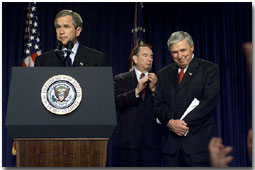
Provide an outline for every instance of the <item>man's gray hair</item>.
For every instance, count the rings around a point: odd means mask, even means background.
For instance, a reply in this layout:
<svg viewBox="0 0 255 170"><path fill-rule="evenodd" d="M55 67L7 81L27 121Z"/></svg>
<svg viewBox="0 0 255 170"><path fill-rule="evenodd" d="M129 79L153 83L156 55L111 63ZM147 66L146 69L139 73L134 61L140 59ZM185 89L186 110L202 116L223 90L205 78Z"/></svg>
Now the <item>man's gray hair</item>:
<svg viewBox="0 0 255 170"><path fill-rule="evenodd" d="M56 22L57 18L67 16L71 16L72 18L72 23L75 27L75 29L78 27L82 27L82 23L83 23L81 16L77 13L71 10L67 10L66 9L59 11L57 14L55 18L54 25L56 28Z"/></svg>
<svg viewBox="0 0 255 170"><path fill-rule="evenodd" d="M167 42L167 45L169 49L170 49L172 45L181 41L184 39L186 39L186 40L190 46L194 46L194 43L191 36L186 32L182 31L179 31L172 33L170 37Z"/></svg>

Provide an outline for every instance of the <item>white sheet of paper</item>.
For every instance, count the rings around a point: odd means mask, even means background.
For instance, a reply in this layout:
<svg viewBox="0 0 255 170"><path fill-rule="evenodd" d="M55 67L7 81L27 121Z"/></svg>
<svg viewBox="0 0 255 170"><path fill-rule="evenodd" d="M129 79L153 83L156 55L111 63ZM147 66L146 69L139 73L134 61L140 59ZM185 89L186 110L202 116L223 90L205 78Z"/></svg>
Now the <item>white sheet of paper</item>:
<svg viewBox="0 0 255 170"><path fill-rule="evenodd" d="M182 120L194 109L199 105L200 101L197 99L195 97L189 106L184 113L180 119L181 120ZM188 134L189 130L183 135L186 136Z"/></svg>

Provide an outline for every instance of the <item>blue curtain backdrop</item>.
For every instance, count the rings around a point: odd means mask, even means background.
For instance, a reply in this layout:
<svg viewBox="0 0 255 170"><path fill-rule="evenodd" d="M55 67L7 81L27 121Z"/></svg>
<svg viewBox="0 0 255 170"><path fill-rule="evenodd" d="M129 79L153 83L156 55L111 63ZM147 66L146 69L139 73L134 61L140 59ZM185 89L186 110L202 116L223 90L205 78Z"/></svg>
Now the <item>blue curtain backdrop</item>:
<svg viewBox="0 0 255 170"><path fill-rule="evenodd" d="M221 86L221 93L219 101L215 110L217 119L218 135L223 138L224 144L234 147L232 154L235 157L230 166L242 167L251 165L248 155L246 144L246 140L248 129L251 128L252 119L251 108L251 89L250 80L246 71L245 58L242 47L242 43L252 40L252 3L161 3L145 2L143 10L145 27L146 29L145 40L153 46L154 56L153 72L157 72L161 68L172 62L172 59L167 47L166 43L171 33L180 30L186 31L192 35L195 45L195 49L194 53L199 57L209 60L218 64L220 68ZM135 3L38 3L39 26L40 28L42 51L44 52L54 48L56 40L55 31L53 24L55 15L59 10L66 9L71 9L79 13L82 17L84 21L83 30L79 39L80 43L104 52L108 58L108 63L112 66L114 75L127 71L132 37L131 30L133 25L134 11ZM2 161L4 167L15 166L15 157L11 155L12 140L8 133L4 124L6 116L7 105L12 66L21 66L24 47L24 35L26 11L28 3L8 3L2 3L2 67L2 122ZM107 166L115 166L114 147L114 135L109 143ZM27 101L27 105L33 104L32 101Z"/></svg>

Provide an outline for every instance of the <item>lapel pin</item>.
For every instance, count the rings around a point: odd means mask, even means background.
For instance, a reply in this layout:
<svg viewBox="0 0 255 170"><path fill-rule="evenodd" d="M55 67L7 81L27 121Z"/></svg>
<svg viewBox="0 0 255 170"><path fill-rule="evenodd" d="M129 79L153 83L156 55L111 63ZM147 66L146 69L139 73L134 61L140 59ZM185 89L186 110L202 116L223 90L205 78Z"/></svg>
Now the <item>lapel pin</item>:
<svg viewBox="0 0 255 170"><path fill-rule="evenodd" d="M189 75L192 76L192 74L193 73L189 72Z"/></svg>

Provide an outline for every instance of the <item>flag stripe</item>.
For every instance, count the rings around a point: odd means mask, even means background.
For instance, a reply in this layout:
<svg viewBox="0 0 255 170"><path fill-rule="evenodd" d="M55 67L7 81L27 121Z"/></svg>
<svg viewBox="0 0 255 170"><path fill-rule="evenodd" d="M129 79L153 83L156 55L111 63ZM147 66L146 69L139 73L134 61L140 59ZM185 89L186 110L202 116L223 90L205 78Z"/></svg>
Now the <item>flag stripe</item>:
<svg viewBox="0 0 255 170"><path fill-rule="evenodd" d="M41 55L41 50L35 53L30 56L26 57L23 61L23 67L33 67L35 63L35 58L40 55Z"/></svg>

